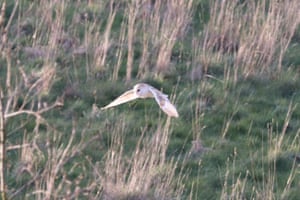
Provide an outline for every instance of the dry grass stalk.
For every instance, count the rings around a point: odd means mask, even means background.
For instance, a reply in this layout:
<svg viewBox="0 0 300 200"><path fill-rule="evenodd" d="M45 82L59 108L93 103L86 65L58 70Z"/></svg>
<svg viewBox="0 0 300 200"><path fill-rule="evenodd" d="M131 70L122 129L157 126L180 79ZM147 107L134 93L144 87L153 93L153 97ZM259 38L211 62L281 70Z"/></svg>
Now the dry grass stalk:
<svg viewBox="0 0 300 200"><path fill-rule="evenodd" d="M132 70L132 64L133 50L131 46L135 41L133 39L137 40L141 37L137 34L141 34L142 53L139 65L138 77L144 76L149 70L150 63L152 58L156 60L156 66L155 71L158 73L164 73L168 71L172 52L175 43L185 35L187 28L191 21L193 0L183 1L185 0L178 0L164 1L160 0L156 1L146 0L148 1L136 1L133 3L129 4L129 12L128 29L128 58L127 63L128 71L127 78Z"/></svg>
<svg viewBox="0 0 300 200"><path fill-rule="evenodd" d="M95 54L94 52L95 71L100 71L105 69L107 55L108 51L111 46L111 31L113 23L115 19L116 14L118 10L118 7L116 2L112 0L112 1L109 2L109 13L103 35L102 36L100 32L96 33L98 34L92 35L91 43L95 43L96 40ZM94 28L98 30L99 22L96 23L96 20L93 28Z"/></svg>
<svg viewBox="0 0 300 200"><path fill-rule="evenodd" d="M2 199L6 199L6 191L5 186L6 188L5 175L5 154L6 150L5 143L5 135L6 137L5 128L4 130L5 126L4 124L5 122L3 107L3 91L1 85L0 88L0 193Z"/></svg>
<svg viewBox="0 0 300 200"><path fill-rule="evenodd" d="M154 27L159 27L158 32L152 34L158 34L159 36L158 40L156 41L158 45L158 51L156 65L156 70L159 74L161 72L163 73L167 71L170 62L172 50L174 46L178 39L184 36L186 29L191 21L192 9L193 0L174 0L170 1L166 3L163 1L156 1L154 6L161 14L161 21L153 21L160 24L154 24ZM153 17L157 19L156 15ZM160 5L160 8L156 7Z"/></svg>
<svg viewBox="0 0 300 200"><path fill-rule="evenodd" d="M47 65L47 64L42 68L42 72L34 75L33 76L34 81L28 77L22 67L19 74L10 69L13 61L11 56L10 47L7 42L5 46L7 67L6 82L6 86L9 90L1 91L1 108L2 118L7 123L13 118L21 115L34 116L36 121L35 134L41 123L48 127L47 121L42 116L42 114L58 106L62 105L62 101L57 101L51 105L38 106L38 108L34 109L37 97L40 97L44 93L50 90L57 70L51 64ZM26 171L33 179L27 184L17 189L14 194L17 194L24 189L36 181L38 176L38 170L35 170L37 160L32 157L36 152L37 146L22 146L21 159L22 165L19 172L22 173ZM57 31L49 42L50 42L48 48L56 49L54 42L56 37ZM4 123L0 123L3 125L1 136L5 135ZM4 164L4 154L1 154L1 163ZM4 145L1 145L1 149L5 152L7 150ZM18 7L18 1L16 1L14 10ZM22 99L22 105L18 105L19 99ZM9 29L10 21L6 26L7 30ZM41 185L34 184L36 188ZM5 97L5 101L2 101L2 97ZM0 193L5 194L4 189ZM3 195L1 199L6 199ZM27 139L24 143L28 144ZM4 181L0 184L5 185ZM14 15L15 11L11 13ZM45 60L50 58L48 56ZM35 43L38 40L34 40ZM0 140L4 142L6 140ZM60 21L57 22L59 25Z"/></svg>
<svg viewBox="0 0 300 200"><path fill-rule="evenodd" d="M117 49L117 54L116 52L117 58L117 62L113 70L113 75L112 80L117 80L118 78L119 71L121 67L122 63L123 56L124 52L124 46L122 45ZM124 44L125 43L126 33L126 26L127 24L123 21L121 26L120 33L119 37L118 44Z"/></svg>
<svg viewBox="0 0 300 200"><path fill-rule="evenodd" d="M209 64L223 62L226 58L222 55L236 51L238 47L239 37L239 18L235 16L239 16L239 11L235 10L236 4L239 2L236 0L232 1L228 1L215 1L211 3L210 15L210 19L205 28L203 37L204 37L202 44L202 52L199 56L199 61L204 67L204 72L208 72L207 71Z"/></svg>
<svg viewBox="0 0 300 200"><path fill-rule="evenodd" d="M3 28L4 27L5 15L6 6L6 2L3 2L1 7L0 20L0 27Z"/></svg>
<svg viewBox="0 0 300 200"><path fill-rule="evenodd" d="M60 27L56 25L54 26L53 21L54 23L52 16L55 6L57 6L56 1L43 1L39 4L40 8L36 10L35 15L36 17L34 22L35 24L35 29L33 34L32 35L32 47L39 46L43 46L46 44L45 41L50 41L50 34L54 35L53 36L57 35L57 31L61 31L60 29L55 31L55 27ZM58 18L56 18L56 23L60 23ZM53 43L56 40L52 40ZM50 32L54 31L54 33ZM51 42L48 43L51 44Z"/></svg>
<svg viewBox="0 0 300 200"><path fill-rule="evenodd" d="M294 142L295 139L299 139L299 129L295 136L294 140L292 138L292 142L283 143L283 139L287 137L286 135L287 127L290 122L292 113L296 109L296 105L291 102L288 108L286 115L285 121L283 125L281 133L278 133L277 127L275 131L273 122L268 124L268 147L265 151L263 144L262 147L262 152L260 160L261 160L263 167L266 161L267 166L262 168L263 172L262 173L262 184L257 184L252 188L253 192L252 197L254 199L276 199L280 197L280 199L285 199L289 194L291 184L294 180L296 176L297 172L297 168L296 157L293 164L290 170L290 174L286 182L286 186L284 187L282 192L274 192L277 187L277 182L278 174L277 163L279 156L282 156L287 149L299 149L299 144L295 144ZM256 174L256 170L255 166L252 173L250 170L250 174ZM232 199L241 199L239 198L235 198L236 196ZM257 155L257 152L253 153ZM288 139L284 141L289 141ZM248 176L248 170L247 173Z"/></svg>
<svg viewBox="0 0 300 200"><path fill-rule="evenodd" d="M98 172L98 174L103 174L101 180L101 184L103 187L103 195L104 199L116 199L129 198L146 199L154 197L161 199L168 199L172 198L179 199L182 192L182 184L178 189L174 189L175 170L177 166L176 162L172 161L170 163L166 161L166 152L169 140L169 130L170 120L169 118L164 128L159 125L154 135L150 138L144 136L144 131L136 147L134 152L127 160L123 152L124 150L123 141L120 136L114 136L112 146L107 155L106 164L104 173Z"/></svg>
<svg viewBox="0 0 300 200"><path fill-rule="evenodd" d="M54 57L50 55L52 54L47 55L46 61L51 60L56 57L60 49L59 48L59 41L60 39L63 35L63 26L64 21L63 21L65 13L65 4L64 2L60 3L57 2L53 4L53 8L52 13L54 9L56 15L54 20L52 16L49 28L50 30L49 35L48 44L47 44L49 52L51 52L54 56Z"/></svg>
<svg viewBox="0 0 300 200"><path fill-rule="evenodd" d="M149 62L151 62L152 56L156 61L156 66L155 71L159 73L165 73L169 68L172 50L176 42L185 35L187 26L188 26L191 20L193 0L186 1L180 0L174 0L165 2L160 0L155 2L151 1L132 0L132 1L126 3L126 11L127 17L123 22L120 34L119 39L124 45L125 35L124 29L127 29L127 52L126 75L126 80L130 80L132 77L134 53L134 45L141 37L142 51L141 58L139 64L138 77L144 76L149 70ZM121 63L124 53L124 49L121 45L117 50L118 61L114 68L113 79L117 79Z"/></svg>
<svg viewBox="0 0 300 200"><path fill-rule="evenodd" d="M84 196L88 196L90 200L95 195L90 193L96 186L88 183L86 187L81 187L79 186L84 176L87 172L84 169L80 175L71 182L69 179L69 174L71 174L73 170L77 170L83 163L74 162L70 171L65 171L65 165L70 162L73 162L72 158L78 155L91 141L95 140L98 136L93 137L88 140L84 137L86 129L82 129L79 142L74 139L78 136L77 125L74 121L73 126L69 137L65 138L62 133L55 130L51 127L47 125L46 138L45 144L41 142L44 141L45 133L38 130L35 134L35 138L28 140L24 140L22 147L22 152L20 160L20 165L16 172L18 177L21 179L23 173L27 173L31 178L23 186L12 191L11 198L14 198L23 195L23 190L28 190L26 197L28 199L59 199L63 198L70 199L75 199ZM24 145L30 143L30 145ZM76 186L75 188L71 186Z"/></svg>
<svg viewBox="0 0 300 200"><path fill-rule="evenodd" d="M281 69L281 63L284 55L297 26L300 22L299 17L300 2L296 0L288 1L287 0L278 2L274 0L269 1L265 0L256 2L249 1L242 3L239 1L214 1L211 5L210 20L205 30L203 45L203 56L200 60L207 66L211 56L215 57L220 62L227 62L227 55L233 56L234 60L233 62L235 73L234 79L237 80L240 74L246 77L250 75L258 74L279 72Z"/></svg>
<svg viewBox="0 0 300 200"><path fill-rule="evenodd" d="M0 16L0 38L1 36L0 45L0 49L1 53L0 58L5 58L6 62L6 89L4 92L2 86L0 86L0 193L1 199L6 200L7 198L7 192L5 176L6 154L6 130L5 125L6 121L4 111L5 113L5 96L12 96L11 75L12 77L11 68L11 45L8 40L8 33L11 27L12 20L15 16L19 1L16 1L13 9L11 13L5 26L4 26L6 6L6 2L3 2L2 4Z"/></svg>
<svg viewBox="0 0 300 200"><path fill-rule="evenodd" d="M127 46L128 50L127 57L126 78L127 81L131 81L133 62L134 54L134 50L133 46L134 44L134 40L136 29L136 22L139 10L140 5L142 1L140 0L131 0L128 4L127 12L128 18L127 38Z"/></svg>
<svg viewBox="0 0 300 200"><path fill-rule="evenodd" d="M299 17L299 13L300 5L299 1L282 1L280 2L273 0L267 5L266 1L262 1L255 4L246 4L249 8L250 12L242 18L241 27L242 25L240 45L235 62L235 68L241 67L244 76L248 76L253 74L272 73L277 70L279 72L281 69L281 64L283 56L290 42L291 38L295 31L297 26L300 22Z"/></svg>
<svg viewBox="0 0 300 200"><path fill-rule="evenodd" d="M142 5L142 9L141 16L139 16L143 18L141 26L142 36L142 54L140 59L138 72L137 76L141 78L144 78L148 72L149 70L148 61L149 63L150 51L149 53L150 45L150 40L151 36L150 35L147 31L148 29L149 21L148 20L150 19L149 15L152 9L152 5L150 1L144 1L146 2ZM144 17L147 16L149 17Z"/></svg>
<svg viewBox="0 0 300 200"><path fill-rule="evenodd" d="M68 51L73 50L75 41L70 37L64 33L65 18L66 12L66 5L65 1L43 1L39 2L39 8L35 12L35 18L31 20L34 25L34 29L32 35L32 46L28 46L24 48L24 51L27 56L33 58L39 58L48 63L54 63L57 57L64 51ZM26 16L26 13L24 17L28 17L28 19L31 19L31 16Z"/></svg>
<svg viewBox="0 0 300 200"><path fill-rule="evenodd" d="M235 162L236 156L232 162L232 166L229 166L229 161L230 159L228 158L226 165L225 179L223 184L222 191L220 198L221 200L232 199L244 199L245 197L245 193L248 179L249 173L249 171L246 171L246 173L245 177L241 177L241 175L235 178L233 174L233 177L229 177L234 169L236 164ZM233 178L233 180L232 181L229 179ZM235 157L236 155L237 151L236 153L235 151Z"/></svg>
<svg viewBox="0 0 300 200"><path fill-rule="evenodd" d="M268 152L269 160L276 160L277 158L282 152L284 145L283 141L286 136L288 126L289 126L291 118L293 113L296 109L297 108L297 104L295 104L291 101L288 108L284 122L281 132L281 133L276 136L276 138L271 138L270 144L271 144ZM271 125L270 123L269 132L270 137L274 135L273 131L272 123Z"/></svg>
<svg viewBox="0 0 300 200"><path fill-rule="evenodd" d="M29 89L29 93L32 95L33 94L40 96L48 94L52 87L52 85L55 79L56 71L56 66L51 64L45 64L41 70L32 74L33 78L37 79L36 80L30 87Z"/></svg>

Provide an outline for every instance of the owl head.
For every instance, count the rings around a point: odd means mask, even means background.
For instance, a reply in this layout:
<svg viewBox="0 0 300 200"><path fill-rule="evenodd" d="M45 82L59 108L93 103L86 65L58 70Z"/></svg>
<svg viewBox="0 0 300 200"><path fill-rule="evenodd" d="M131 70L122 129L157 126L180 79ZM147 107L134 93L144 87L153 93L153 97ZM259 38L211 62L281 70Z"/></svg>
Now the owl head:
<svg viewBox="0 0 300 200"><path fill-rule="evenodd" d="M138 84L136 85L135 85L133 89L135 94L139 97L141 98L145 98L153 96L152 95L151 91L149 91L149 88L144 84Z"/></svg>

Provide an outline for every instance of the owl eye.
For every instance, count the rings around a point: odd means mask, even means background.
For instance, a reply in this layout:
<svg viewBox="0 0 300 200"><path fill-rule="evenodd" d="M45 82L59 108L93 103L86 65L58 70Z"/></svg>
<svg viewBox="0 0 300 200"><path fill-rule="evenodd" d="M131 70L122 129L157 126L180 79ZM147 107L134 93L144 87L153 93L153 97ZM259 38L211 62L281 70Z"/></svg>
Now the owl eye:
<svg viewBox="0 0 300 200"><path fill-rule="evenodd" d="M140 89L137 89L137 92L140 92Z"/></svg>

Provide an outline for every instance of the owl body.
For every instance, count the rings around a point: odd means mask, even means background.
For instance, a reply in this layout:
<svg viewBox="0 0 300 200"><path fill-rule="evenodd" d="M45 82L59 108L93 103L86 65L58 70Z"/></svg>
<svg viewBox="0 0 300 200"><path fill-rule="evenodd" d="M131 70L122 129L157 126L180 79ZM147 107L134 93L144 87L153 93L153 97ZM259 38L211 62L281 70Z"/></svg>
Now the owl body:
<svg viewBox="0 0 300 200"><path fill-rule="evenodd" d="M133 89L128 91L124 93L116 99L106 106L101 109L106 109L115 106L131 101L138 98L144 99L147 98L154 98L158 104L159 106L168 116L173 117L178 117L179 115L175 106L169 101L168 96L150 85L149 85L145 83L139 83L134 86Z"/></svg>

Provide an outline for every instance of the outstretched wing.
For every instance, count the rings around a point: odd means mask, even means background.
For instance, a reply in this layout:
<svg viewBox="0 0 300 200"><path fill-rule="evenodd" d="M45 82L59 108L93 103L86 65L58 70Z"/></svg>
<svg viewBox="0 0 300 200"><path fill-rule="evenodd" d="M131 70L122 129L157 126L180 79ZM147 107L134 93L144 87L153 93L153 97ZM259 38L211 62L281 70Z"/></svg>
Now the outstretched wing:
<svg viewBox="0 0 300 200"><path fill-rule="evenodd" d="M134 92L134 90L130 90L124 93L116 99L109 104L104 107L101 108L101 110L109 108L115 106L131 101L137 99L138 97Z"/></svg>
<svg viewBox="0 0 300 200"><path fill-rule="evenodd" d="M167 95L152 87L149 88L151 89L149 89L153 95L156 101L160 107L167 115L171 117L176 117L176 119L179 115L176 108L169 100Z"/></svg>

